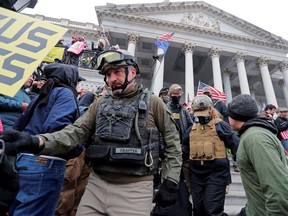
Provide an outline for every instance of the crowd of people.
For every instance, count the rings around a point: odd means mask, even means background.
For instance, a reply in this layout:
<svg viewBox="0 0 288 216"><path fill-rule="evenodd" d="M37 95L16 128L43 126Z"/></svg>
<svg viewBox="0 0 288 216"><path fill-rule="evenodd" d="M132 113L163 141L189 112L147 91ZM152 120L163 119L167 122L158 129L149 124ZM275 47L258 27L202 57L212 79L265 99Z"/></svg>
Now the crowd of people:
<svg viewBox="0 0 288 216"><path fill-rule="evenodd" d="M98 53L96 69L104 76L105 87L93 92L87 91L77 91L77 85L81 80L77 66L58 63L52 63L45 66L41 77L30 76L14 98L0 95L0 115L3 128L0 137L3 141L0 162L0 215L22 216L41 215L49 216L56 215L75 216L102 215L113 216L175 216L198 216L227 215L224 211L226 188L231 182L231 173L227 150L231 151L234 166L239 169L247 199L247 205L239 212L238 216L271 215L288 216L288 167L287 162L288 132L287 108L277 108L273 105L267 105L264 111L260 112L257 103L250 95L242 94L235 97L227 106L220 100L212 99L210 88L204 89L202 94L193 98L190 108L180 102L183 92L182 88L178 83L162 88L158 95L149 91L136 81L140 71L134 56L125 50L108 50ZM151 209L154 201L155 207Z"/></svg>

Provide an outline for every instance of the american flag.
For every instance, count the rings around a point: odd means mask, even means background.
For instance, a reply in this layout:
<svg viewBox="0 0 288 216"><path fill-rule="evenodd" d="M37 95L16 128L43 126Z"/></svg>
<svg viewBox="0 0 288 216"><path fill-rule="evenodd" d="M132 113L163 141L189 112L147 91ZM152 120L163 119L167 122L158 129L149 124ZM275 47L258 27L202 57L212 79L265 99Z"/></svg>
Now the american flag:
<svg viewBox="0 0 288 216"><path fill-rule="evenodd" d="M287 130L285 131L280 132L280 136L284 139L288 139L288 131Z"/></svg>
<svg viewBox="0 0 288 216"><path fill-rule="evenodd" d="M204 83L200 81L199 82L198 84L197 95L201 95L203 94L203 90L205 87L209 87L211 91L212 97L212 99L218 99L225 103L226 101L226 97L225 93L218 90L209 85Z"/></svg>
<svg viewBox="0 0 288 216"><path fill-rule="evenodd" d="M159 40L164 41L168 41L172 39L174 35L174 32L168 32L159 37Z"/></svg>

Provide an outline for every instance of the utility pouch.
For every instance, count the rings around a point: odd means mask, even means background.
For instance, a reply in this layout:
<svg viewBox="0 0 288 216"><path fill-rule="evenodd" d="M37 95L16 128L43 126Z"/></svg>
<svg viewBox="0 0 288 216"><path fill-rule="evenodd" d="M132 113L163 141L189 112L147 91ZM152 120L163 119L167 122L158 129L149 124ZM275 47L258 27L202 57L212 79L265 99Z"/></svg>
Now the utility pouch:
<svg viewBox="0 0 288 216"><path fill-rule="evenodd" d="M210 141L204 141L204 149L205 159L208 160L213 160L214 158L215 153L214 150L214 143Z"/></svg>
<svg viewBox="0 0 288 216"><path fill-rule="evenodd" d="M197 157L198 159L202 159L204 156L204 147L203 142L197 142L196 147L197 145Z"/></svg>
<svg viewBox="0 0 288 216"><path fill-rule="evenodd" d="M197 157L197 144L195 143L191 143L190 146L190 159L196 159Z"/></svg>
<svg viewBox="0 0 288 216"><path fill-rule="evenodd" d="M110 146L95 145L91 145L86 149L85 154L86 158L91 161L97 161L108 160L110 151Z"/></svg>
<svg viewBox="0 0 288 216"><path fill-rule="evenodd" d="M110 154L110 162L113 162L122 164L139 165L143 165L144 163L145 155L145 151L147 151L143 148L125 147L111 147Z"/></svg>

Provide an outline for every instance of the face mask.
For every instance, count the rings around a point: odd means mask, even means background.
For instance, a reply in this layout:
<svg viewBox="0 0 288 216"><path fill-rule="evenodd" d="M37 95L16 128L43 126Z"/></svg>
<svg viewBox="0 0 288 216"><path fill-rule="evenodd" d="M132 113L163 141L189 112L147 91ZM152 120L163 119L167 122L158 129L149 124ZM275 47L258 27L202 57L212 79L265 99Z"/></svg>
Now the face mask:
<svg viewBox="0 0 288 216"><path fill-rule="evenodd" d="M171 100L173 104L179 104L180 102L180 100L181 96L171 96Z"/></svg>
<svg viewBox="0 0 288 216"><path fill-rule="evenodd" d="M162 96L162 99L164 103L168 103L168 102L170 98L170 97L166 95L167 96Z"/></svg>
<svg viewBox="0 0 288 216"><path fill-rule="evenodd" d="M208 116L200 116L199 115L198 120L201 125L205 125L209 123L212 117Z"/></svg>

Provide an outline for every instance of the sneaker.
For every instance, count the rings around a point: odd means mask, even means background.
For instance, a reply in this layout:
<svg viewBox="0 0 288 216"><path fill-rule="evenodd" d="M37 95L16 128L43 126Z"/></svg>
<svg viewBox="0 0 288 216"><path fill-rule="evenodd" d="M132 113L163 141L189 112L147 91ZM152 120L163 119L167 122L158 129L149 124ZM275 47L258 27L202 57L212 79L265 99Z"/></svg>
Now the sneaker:
<svg viewBox="0 0 288 216"><path fill-rule="evenodd" d="M233 166L234 172L240 172L239 168L235 165Z"/></svg>

